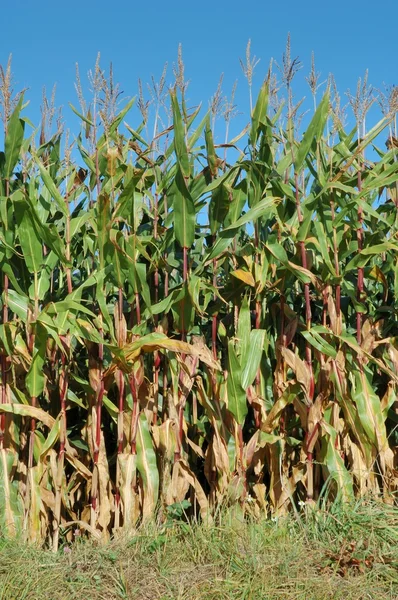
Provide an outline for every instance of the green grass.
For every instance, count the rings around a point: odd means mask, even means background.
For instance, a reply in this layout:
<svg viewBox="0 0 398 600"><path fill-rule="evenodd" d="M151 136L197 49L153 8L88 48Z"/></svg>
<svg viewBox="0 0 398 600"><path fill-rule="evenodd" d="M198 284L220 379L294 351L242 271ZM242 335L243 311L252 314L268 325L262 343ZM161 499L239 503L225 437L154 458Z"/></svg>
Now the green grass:
<svg viewBox="0 0 398 600"><path fill-rule="evenodd" d="M57 554L12 542L2 542L0 550L0 600L46 599L51 600L83 599L92 600L131 599L144 600L327 600L390 600L398 598L398 509L377 503L362 502L348 510L335 505L327 512L317 510L297 518L291 517L269 521L243 523L234 513L224 513L216 526L190 525L180 522L171 522L162 529L148 526L133 538L115 540L102 547L81 539L70 547L63 546Z"/></svg>

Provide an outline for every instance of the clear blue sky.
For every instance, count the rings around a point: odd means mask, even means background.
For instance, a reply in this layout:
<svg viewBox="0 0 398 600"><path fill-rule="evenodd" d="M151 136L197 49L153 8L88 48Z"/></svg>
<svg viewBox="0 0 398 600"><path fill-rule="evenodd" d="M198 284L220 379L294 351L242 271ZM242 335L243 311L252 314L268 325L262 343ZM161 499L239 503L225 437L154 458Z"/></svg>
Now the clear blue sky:
<svg viewBox="0 0 398 600"><path fill-rule="evenodd" d="M271 56L280 62L285 45L287 33L291 31L292 55L300 57L305 66L297 77L296 92L311 97L303 77L309 72L311 51L315 51L317 70L321 71L323 81L332 70L342 93L348 88L355 89L357 78L369 68L369 82L378 87L384 83L398 84L398 43L397 39L398 5L397 0L386 0L376 3L370 0L324 2L317 0L255 1L249 2L205 0L198 2L175 0L127 1L81 0L53 1L47 0L2 0L1 15L0 64L5 65L9 53L13 54L13 68L17 87L29 87L27 96L31 101L30 116L38 124L41 89L44 84L49 92L53 84L57 83L57 103L65 106L64 115L68 122L70 112L67 101L77 104L74 88L75 62L79 62L83 76L94 64L97 52L101 51L101 66L106 67L112 60L116 78L128 97L136 94L138 77L147 82L152 74L158 79L166 60L170 66L176 60L178 43L182 43L187 78L191 80L188 96L192 106L203 99L205 105L216 88L220 73L225 72L223 91L229 93L234 81L238 77L237 103L246 114L238 119L247 120L247 87L239 65L239 57L243 58L248 37L252 39L252 52L262 60L257 67L254 84L259 87L266 72Z"/></svg>

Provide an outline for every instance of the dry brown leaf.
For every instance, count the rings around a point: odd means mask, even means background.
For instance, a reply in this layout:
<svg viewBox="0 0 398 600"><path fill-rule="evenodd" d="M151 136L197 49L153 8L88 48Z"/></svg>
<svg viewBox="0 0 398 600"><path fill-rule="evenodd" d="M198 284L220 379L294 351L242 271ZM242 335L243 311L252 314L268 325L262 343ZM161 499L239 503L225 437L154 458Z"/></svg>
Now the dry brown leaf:
<svg viewBox="0 0 398 600"><path fill-rule="evenodd" d="M297 381L301 384L303 388L307 398L309 398L310 390L311 377L311 373L308 365L293 352L289 349L283 346L282 346L280 350L282 355L288 366L292 369L296 376Z"/></svg>

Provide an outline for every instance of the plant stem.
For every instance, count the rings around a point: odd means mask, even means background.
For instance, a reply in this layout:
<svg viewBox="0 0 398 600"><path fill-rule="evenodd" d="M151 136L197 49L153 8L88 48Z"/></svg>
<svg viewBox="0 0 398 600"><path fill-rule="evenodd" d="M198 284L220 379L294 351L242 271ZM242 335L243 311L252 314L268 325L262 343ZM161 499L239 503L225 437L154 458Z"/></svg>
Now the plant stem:
<svg viewBox="0 0 398 600"><path fill-rule="evenodd" d="M363 212L361 207L358 207L358 224L357 233L358 251L359 255L363 248ZM358 303L362 303L364 288L364 271L363 267L358 267L357 272L357 299ZM357 342L360 346L361 342L362 320L362 313L359 309L356 312L356 332ZM357 174L358 188L358 192L360 193L362 189L361 169L359 169Z"/></svg>
<svg viewBox="0 0 398 600"><path fill-rule="evenodd" d="M1 355L1 383L0 394L1 398L0 400L1 404L7 403L7 356L5 353ZM3 296L2 319L2 323L4 327L8 322L8 298L9 280L7 274L3 273ZM6 413L0 413L0 451L4 446L4 441L6 425ZM10 192L9 181L7 178L5 184L5 194L6 198L5 202L7 203ZM5 127L7 129L7 123Z"/></svg>
<svg viewBox="0 0 398 600"><path fill-rule="evenodd" d="M338 277L340 276L339 265L339 259L337 237L337 233L336 228L334 224L335 218L335 203L332 196L330 202L332 224L333 222L333 244L334 260L336 275ZM336 314L338 319L340 318L341 304L341 285L337 283L335 287L336 309Z"/></svg>
<svg viewBox="0 0 398 600"><path fill-rule="evenodd" d="M131 437L131 442L130 440L131 448L131 454L136 455L137 451L136 447L136 443L137 429L139 413L138 398L135 379L134 373L131 373L129 377L129 383L132 396L133 400L133 408L131 420L131 431L130 429Z"/></svg>
<svg viewBox="0 0 398 600"><path fill-rule="evenodd" d="M118 406L117 429L117 452L118 458L116 464L115 516L115 529L119 529L120 519L120 489L119 485L120 481L120 457L123 452L124 438L124 412L125 390L125 381L123 372L120 368L117 373L118 381ZM122 335L124 330L123 323L123 292L122 288L119 288L118 293L118 343L119 347L122 347L125 341Z"/></svg>

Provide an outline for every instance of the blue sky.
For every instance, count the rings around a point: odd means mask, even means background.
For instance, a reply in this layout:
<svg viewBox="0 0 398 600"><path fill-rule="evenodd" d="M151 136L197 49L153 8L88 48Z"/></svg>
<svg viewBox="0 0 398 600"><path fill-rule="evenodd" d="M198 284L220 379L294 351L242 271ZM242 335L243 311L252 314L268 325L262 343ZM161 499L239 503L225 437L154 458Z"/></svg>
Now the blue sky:
<svg viewBox="0 0 398 600"><path fill-rule="evenodd" d="M68 100L77 105L74 83L76 60L80 64L82 79L95 62L97 52L101 51L101 65L106 68L112 60L116 78L127 96L136 95L138 77L147 82L152 74L159 79L164 62L168 61L170 77L172 63L176 61L178 44L182 43L187 78L191 81L187 95L192 106L203 100L205 106L215 90L220 74L224 72L224 92L229 94L234 80L238 79L236 101L243 114L236 119L232 132L248 119L247 86L239 64L239 58L244 56L247 40L252 39L252 51L260 60L253 83L255 88L261 84L272 56L280 63L285 44L287 33L291 32L292 56L299 56L303 64L296 83L297 98L301 95L311 96L303 77L308 74L312 49L315 53L317 70L322 72L321 81L325 80L329 72L333 71L342 94L348 88L355 89L358 78L369 68L369 82L378 87L384 83L398 84L397 67L398 50L396 32L398 17L398 1L388 0L376 4L370 0L322 2L318 0L243 2L219 0L195 2L176 0L143 2L119 0L115 2L86 0L61 2L45 0L3 0L1 12L2 32L0 39L0 64L5 65L8 55L12 53L16 88L29 87L27 97L32 102L27 114L38 124L40 117L39 106L43 84L49 92L53 84L57 83L57 103L64 105L64 117L69 120Z"/></svg>

